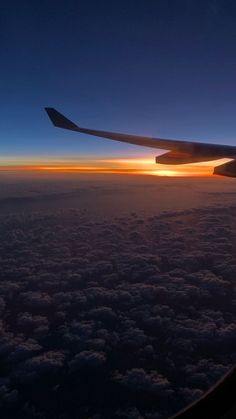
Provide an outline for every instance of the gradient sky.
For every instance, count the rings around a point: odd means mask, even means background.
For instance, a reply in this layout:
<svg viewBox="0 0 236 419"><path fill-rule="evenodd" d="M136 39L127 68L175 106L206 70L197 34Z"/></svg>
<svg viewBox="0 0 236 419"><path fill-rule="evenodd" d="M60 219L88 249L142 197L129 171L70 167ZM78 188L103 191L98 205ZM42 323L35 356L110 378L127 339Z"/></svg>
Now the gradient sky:
<svg viewBox="0 0 236 419"><path fill-rule="evenodd" d="M7 2L1 6L0 21L1 63L1 123L0 164L30 164L54 161L71 162L79 160L90 161L98 159L112 159L130 157L155 158L155 150L95 138L57 129L52 126L43 110L43 106L53 106L83 126L87 127L169 138L209 141L225 144L236 144L236 3L232 0L154 0L142 1L136 0L102 1L88 0L28 1L23 0Z"/></svg>

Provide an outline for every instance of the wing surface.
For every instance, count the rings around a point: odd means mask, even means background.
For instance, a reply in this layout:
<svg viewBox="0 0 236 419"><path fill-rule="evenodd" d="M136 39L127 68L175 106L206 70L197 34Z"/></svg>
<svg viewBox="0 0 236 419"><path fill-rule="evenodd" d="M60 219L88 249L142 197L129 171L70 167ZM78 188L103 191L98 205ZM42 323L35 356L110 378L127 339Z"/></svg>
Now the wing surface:
<svg viewBox="0 0 236 419"><path fill-rule="evenodd" d="M53 125L57 127L82 133L90 135L127 143L142 146L166 150L170 151L156 158L156 163L175 164L180 164L191 163L214 160L224 158L236 159L236 146L213 144L203 142L157 138L120 133L93 129L80 127L60 113L55 109L47 106L45 109ZM232 176L236 176L236 166L231 164L231 166L225 166L218 170L215 170L214 174L221 174L225 176Z"/></svg>

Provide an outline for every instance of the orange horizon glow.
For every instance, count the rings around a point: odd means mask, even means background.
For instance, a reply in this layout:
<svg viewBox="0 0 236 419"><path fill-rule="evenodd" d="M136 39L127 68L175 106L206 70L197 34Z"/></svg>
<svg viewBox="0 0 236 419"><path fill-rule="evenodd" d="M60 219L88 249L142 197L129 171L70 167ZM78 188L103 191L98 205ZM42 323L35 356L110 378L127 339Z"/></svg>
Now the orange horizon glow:
<svg viewBox="0 0 236 419"><path fill-rule="evenodd" d="M154 158L141 158L134 157L136 158L124 158L92 160L82 160L75 164L69 161L61 162L45 162L43 161L31 163L8 164L0 162L0 171L26 171L55 173L107 174L116 174L139 175L162 176L178 177L197 176L212 176L214 167L229 160L227 159L208 162L180 165L174 165L156 164Z"/></svg>

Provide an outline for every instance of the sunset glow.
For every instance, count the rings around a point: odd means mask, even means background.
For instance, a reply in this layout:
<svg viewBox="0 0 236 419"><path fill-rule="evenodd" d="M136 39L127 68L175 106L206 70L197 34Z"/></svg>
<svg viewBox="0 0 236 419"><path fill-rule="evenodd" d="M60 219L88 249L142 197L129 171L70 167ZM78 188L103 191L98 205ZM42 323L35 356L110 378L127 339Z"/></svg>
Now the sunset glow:
<svg viewBox="0 0 236 419"><path fill-rule="evenodd" d="M50 162L42 160L36 161L26 161L17 163L16 161L0 162L0 171L25 171L62 173L103 174L116 174L139 175L164 176L176 177L189 176L211 176L213 172L214 167L227 161L227 159L208 162L182 165L166 165L156 164L154 157L146 158L126 158L83 160L78 160L76 164L72 160L62 161L54 161Z"/></svg>

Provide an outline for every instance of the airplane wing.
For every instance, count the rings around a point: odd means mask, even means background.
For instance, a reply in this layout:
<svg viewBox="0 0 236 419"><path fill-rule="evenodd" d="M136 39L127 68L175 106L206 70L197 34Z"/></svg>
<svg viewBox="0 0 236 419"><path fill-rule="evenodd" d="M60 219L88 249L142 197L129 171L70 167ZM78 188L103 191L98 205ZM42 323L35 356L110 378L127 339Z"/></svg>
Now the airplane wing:
<svg viewBox="0 0 236 419"><path fill-rule="evenodd" d="M52 123L57 127L95 136L136 145L159 149L170 150L162 155L156 157L156 162L162 164L182 164L191 163L214 160L224 158L236 159L236 150L236 146L213 144L180 140L156 138L141 136L91 129L87 128L83 128L77 125L53 108L47 107L45 109ZM219 166L215 167L214 174L233 177L236 177L236 160L234 160Z"/></svg>

